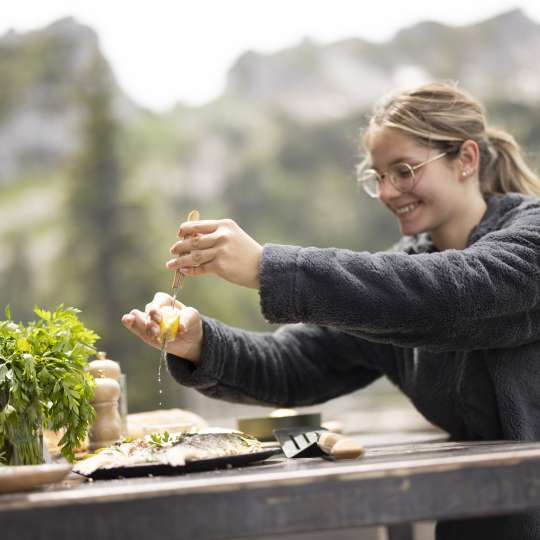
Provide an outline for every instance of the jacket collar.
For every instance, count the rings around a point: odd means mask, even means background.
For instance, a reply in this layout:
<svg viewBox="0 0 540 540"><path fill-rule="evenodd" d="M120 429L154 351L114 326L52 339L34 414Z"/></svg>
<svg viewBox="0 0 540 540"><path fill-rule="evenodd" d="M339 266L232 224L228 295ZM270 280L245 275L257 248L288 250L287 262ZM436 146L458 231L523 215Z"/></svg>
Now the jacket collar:
<svg viewBox="0 0 540 540"><path fill-rule="evenodd" d="M467 247L473 244L479 239L490 232L497 230L500 226L501 221L509 211L516 207L524 201L525 196L518 193L509 193L504 195L494 194L486 198L487 208L479 224L473 228L468 238Z"/></svg>
<svg viewBox="0 0 540 540"><path fill-rule="evenodd" d="M525 196L518 193L509 193L503 195L497 194L493 194L486 197L487 208L480 222L472 230L468 237L467 248L485 235L499 228L501 220L505 216L507 212L513 209L524 201ZM411 254L430 253L436 252L437 250L429 233L422 233L417 235L403 237L399 244L401 249Z"/></svg>

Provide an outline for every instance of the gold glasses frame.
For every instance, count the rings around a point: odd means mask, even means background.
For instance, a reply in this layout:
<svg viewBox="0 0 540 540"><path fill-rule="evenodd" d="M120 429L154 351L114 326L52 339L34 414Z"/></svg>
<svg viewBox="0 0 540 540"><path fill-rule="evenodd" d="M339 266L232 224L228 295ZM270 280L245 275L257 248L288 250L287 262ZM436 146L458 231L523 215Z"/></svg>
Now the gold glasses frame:
<svg viewBox="0 0 540 540"><path fill-rule="evenodd" d="M405 162L398 162L389 167L388 171L380 173L374 168L364 169L361 165L357 165L356 173L358 182L369 196L377 199L380 195L380 186L387 176L392 185L399 191L403 193L412 191L416 185L417 179L415 172L422 167L447 155L449 152L443 152L419 164L413 166Z"/></svg>

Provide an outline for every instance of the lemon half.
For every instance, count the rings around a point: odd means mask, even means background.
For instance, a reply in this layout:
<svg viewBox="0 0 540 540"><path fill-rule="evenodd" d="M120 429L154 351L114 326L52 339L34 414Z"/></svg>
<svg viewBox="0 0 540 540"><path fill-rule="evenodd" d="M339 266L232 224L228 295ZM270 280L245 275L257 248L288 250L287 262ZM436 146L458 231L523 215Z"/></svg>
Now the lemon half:
<svg viewBox="0 0 540 540"><path fill-rule="evenodd" d="M161 339L165 338L166 341L172 341L175 339L179 329L180 323L180 311L172 306L165 306L161 308L160 335Z"/></svg>

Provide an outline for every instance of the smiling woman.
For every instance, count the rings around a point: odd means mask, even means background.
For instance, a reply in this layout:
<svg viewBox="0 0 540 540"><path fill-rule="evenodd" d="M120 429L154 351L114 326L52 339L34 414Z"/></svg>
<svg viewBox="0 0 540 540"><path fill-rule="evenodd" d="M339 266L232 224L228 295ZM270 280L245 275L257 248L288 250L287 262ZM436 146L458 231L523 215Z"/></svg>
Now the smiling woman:
<svg viewBox="0 0 540 540"><path fill-rule="evenodd" d="M486 198L495 193L501 194L512 191L535 195L540 194L540 183L524 162L518 146L509 134L493 129L487 129L482 106L465 94L448 85L428 85L411 92L403 92L386 99L377 107L363 138L366 158L360 167L359 182L369 195L380 198L384 205L399 218L401 233L408 235L429 231L438 250L450 248L464 249L471 228L479 222L486 209ZM377 173L377 167L388 167L388 171L381 174ZM367 163L373 163L374 169L363 169Z"/></svg>
<svg viewBox="0 0 540 540"><path fill-rule="evenodd" d="M465 247L468 235L473 226L479 222L486 209L486 202L479 187L478 169L478 145L472 140L463 141L458 155L452 156L447 152L440 153L413 139L401 130L391 127L377 127L369 136L370 153L375 163L388 164L389 172L382 175L377 190L377 198L397 217L402 234L411 235L429 231L435 244L439 250L450 248L461 249ZM391 178L396 175L395 168L401 175L399 183Z"/></svg>
<svg viewBox="0 0 540 540"><path fill-rule="evenodd" d="M404 236L392 251L376 253L270 244L262 246L230 219L184 222L179 232L182 239L170 248L174 258L166 263L188 275L215 274L235 284L259 289L261 310L268 321L286 324L273 333L246 332L199 314L196 309L180 306L181 328L175 339L167 343L169 370L179 383L195 388L206 396L233 401L287 407L317 404L364 387L384 375L397 385L429 421L447 431L453 440L539 440L538 389L540 382L540 225L540 182L522 160L518 145L510 135L487 127L481 104L453 85L433 83L391 96L377 106L363 138L367 167L362 167L360 181L396 218ZM438 523L437 540L526 539L540 538L540 513ZM126 327L150 345L159 346L149 336L159 334L160 308L171 303L171 296L158 292L144 312L133 310L122 318Z"/></svg>

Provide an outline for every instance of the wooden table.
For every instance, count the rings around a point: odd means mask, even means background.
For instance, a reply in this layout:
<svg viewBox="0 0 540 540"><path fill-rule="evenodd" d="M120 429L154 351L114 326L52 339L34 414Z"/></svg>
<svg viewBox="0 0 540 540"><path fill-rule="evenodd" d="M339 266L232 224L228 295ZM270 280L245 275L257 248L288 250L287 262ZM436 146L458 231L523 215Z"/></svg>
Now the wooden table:
<svg viewBox="0 0 540 540"><path fill-rule="evenodd" d="M70 480L62 484L27 493L0 495L0 539L5 540L161 539L219 539L249 537L256 538L266 535L407 523L415 521L509 513L540 507L540 443L491 442L479 443L449 443L439 441L411 442L386 446L368 446L365 457L355 461L332 462L321 459L290 459L276 457L262 464L243 468L190 474L182 476L101 481L86 483ZM391 537L407 536L406 528L389 528ZM368 437L358 436L359 440L370 441Z"/></svg>

